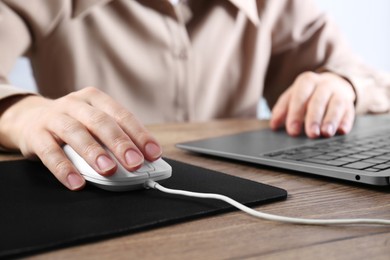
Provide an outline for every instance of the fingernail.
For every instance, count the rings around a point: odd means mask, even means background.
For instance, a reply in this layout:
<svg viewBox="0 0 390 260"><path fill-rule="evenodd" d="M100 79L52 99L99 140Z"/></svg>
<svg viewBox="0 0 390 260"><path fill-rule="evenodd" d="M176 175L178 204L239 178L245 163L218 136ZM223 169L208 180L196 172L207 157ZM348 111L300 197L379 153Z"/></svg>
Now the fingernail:
<svg viewBox="0 0 390 260"><path fill-rule="evenodd" d="M348 125L344 123L342 123L339 127L339 129L341 134L345 134L349 132L350 129Z"/></svg>
<svg viewBox="0 0 390 260"><path fill-rule="evenodd" d="M335 129L333 125L334 124L328 123L326 125L325 123L324 129L323 129L325 133L329 135L329 136L333 136L335 133Z"/></svg>
<svg viewBox="0 0 390 260"><path fill-rule="evenodd" d="M110 158L105 155L100 155L97 159L97 166L98 166L100 170L105 172L110 170L114 168L116 165L114 161Z"/></svg>
<svg viewBox="0 0 390 260"><path fill-rule="evenodd" d="M143 157L136 151L132 149L130 149L126 151L125 156L126 164L127 162L128 166L137 166L143 163Z"/></svg>
<svg viewBox="0 0 390 260"><path fill-rule="evenodd" d="M157 145L154 143L150 142L148 143L147 143L145 147L145 151L148 155L149 156L156 159L160 157L162 153L162 152L161 148Z"/></svg>
<svg viewBox="0 0 390 260"><path fill-rule="evenodd" d="M85 180L79 175L75 173L71 173L67 176L67 180L69 185L72 190L76 190L79 189L84 186L85 182Z"/></svg>
<svg viewBox="0 0 390 260"><path fill-rule="evenodd" d="M313 123L311 127L311 131L313 132L315 136L319 136L320 134L320 129L319 124L315 123Z"/></svg>
<svg viewBox="0 0 390 260"><path fill-rule="evenodd" d="M297 122L293 122L290 126L292 133L296 135L300 134L301 129L301 125Z"/></svg>

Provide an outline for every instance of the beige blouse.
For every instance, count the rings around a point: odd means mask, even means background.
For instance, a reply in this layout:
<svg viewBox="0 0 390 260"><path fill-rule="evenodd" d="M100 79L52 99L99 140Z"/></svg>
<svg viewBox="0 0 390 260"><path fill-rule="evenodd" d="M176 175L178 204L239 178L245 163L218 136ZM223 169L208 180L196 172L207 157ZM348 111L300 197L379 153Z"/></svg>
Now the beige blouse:
<svg viewBox="0 0 390 260"><path fill-rule="evenodd" d="M328 70L339 74L352 82L357 93L357 112L387 112L390 102L390 80L368 69L351 53L333 23L308 0L213 0L184 0L175 6L166 0L3 0L0 3L0 100L9 96L26 92L8 83L7 77L17 58L23 54L31 60L34 75L41 95L56 98L88 86L94 86L104 91L125 106L145 123L152 123L172 121L202 121L214 118L235 117L255 117L259 98L263 95L272 107L281 93L290 85L298 74L307 70L318 71Z"/></svg>

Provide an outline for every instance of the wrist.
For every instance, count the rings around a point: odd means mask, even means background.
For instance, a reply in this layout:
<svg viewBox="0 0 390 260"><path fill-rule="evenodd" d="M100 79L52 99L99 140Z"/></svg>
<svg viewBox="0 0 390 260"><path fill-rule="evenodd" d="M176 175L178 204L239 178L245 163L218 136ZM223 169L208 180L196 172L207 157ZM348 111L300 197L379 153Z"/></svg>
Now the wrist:
<svg viewBox="0 0 390 260"><path fill-rule="evenodd" d="M21 131L25 129L25 119L29 117L28 112L33 110L36 104L46 99L42 97L34 95L16 95L4 99L0 101L0 146L8 150L19 150L18 140L20 140L20 135Z"/></svg>

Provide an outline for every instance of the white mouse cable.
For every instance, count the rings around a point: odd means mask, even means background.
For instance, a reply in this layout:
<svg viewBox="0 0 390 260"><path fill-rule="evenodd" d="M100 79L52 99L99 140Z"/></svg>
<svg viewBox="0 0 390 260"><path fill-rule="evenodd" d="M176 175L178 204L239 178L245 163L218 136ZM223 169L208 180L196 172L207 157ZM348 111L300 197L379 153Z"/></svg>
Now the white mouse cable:
<svg viewBox="0 0 390 260"><path fill-rule="evenodd" d="M191 197L213 199L221 200L245 212L246 213L255 217L267 220L298 224L311 225L331 225L354 224L381 225L390 225L390 220L382 219L366 219L362 218L350 219L313 219L297 218L287 217L265 213L258 211L252 209L226 196L218 194L193 192L182 190L170 189L162 186L156 182L152 180L145 181L145 187L155 189L165 193L187 196Z"/></svg>

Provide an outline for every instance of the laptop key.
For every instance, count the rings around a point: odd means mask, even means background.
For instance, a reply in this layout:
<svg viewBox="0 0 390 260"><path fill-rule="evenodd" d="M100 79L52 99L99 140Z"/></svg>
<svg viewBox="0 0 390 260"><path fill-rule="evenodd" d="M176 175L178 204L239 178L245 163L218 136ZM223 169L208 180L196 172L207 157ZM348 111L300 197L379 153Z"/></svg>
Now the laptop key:
<svg viewBox="0 0 390 260"><path fill-rule="evenodd" d="M315 159L327 161L332 160L338 157L334 156L328 155L317 155L319 156L314 156L311 158Z"/></svg>
<svg viewBox="0 0 390 260"><path fill-rule="evenodd" d="M321 160L313 158L307 158L300 161L306 162L319 164L333 166L341 166L348 163L348 162L337 160L328 160L330 161Z"/></svg>
<svg viewBox="0 0 390 260"><path fill-rule="evenodd" d="M350 162L349 163L360 161L360 159L349 157L340 157L342 158L338 158L338 160L343 161L345 161L346 163Z"/></svg>
<svg viewBox="0 0 390 260"><path fill-rule="evenodd" d="M346 164L347 162L339 160L329 160L331 161L327 161L326 164L328 165L337 166L341 166Z"/></svg>
<svg viewBox="0 0 390 260"><path fill-rule="evenodd" d="M323 154L320 152L313 152L311 153L302 153L291 155L286 155L282 157L283 159L296 160L300 160L311 157Z"/></svg>
<svg viewBox="0 0 390 260"><path fill-rule="evenodd" d="M386 164L378 164L380 165L375 165L373 168L377 169L382 170L390 168L390 165Z"/></svg>
<svg viewBox="0 0 390 260"><path fill-rule="evenodd" d="M359 161L357 162L352 163L344 165L343 166L343 167L355 169L363 169L371 167L375 165L375 164L364 162Z"/></svg>
<svg viewBox="0 0 390 260"><path fill-rule="evenodd" d="M385 163L389 161L387 159L383 159L369 158L371 159L362 160L362 162L372 163L377 164Z"/></svg>
<svg viewBox="0 0 390 260"><path fill-rule="evenodd" d="M375 156L379 156L383 154L383 153L371 150L372 151L366 151L359 154L366 155L370 155L371 157Z"/></svg>

